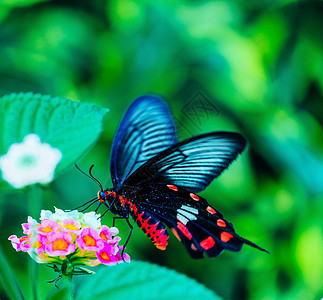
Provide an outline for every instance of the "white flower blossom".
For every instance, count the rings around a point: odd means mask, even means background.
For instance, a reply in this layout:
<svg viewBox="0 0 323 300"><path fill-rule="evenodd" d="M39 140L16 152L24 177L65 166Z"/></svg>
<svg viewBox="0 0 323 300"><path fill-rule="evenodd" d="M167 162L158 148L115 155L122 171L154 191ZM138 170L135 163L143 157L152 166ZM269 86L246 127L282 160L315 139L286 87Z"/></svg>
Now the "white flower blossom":
<svg viewBox="0 0 323 300"><path fill-rule="evenodd" d="M62 157L62 153L57 149L52 147L46 143L41 143L40 138L35 134L30 134L24 137L23 143L15 143L10 146L7 153L0 157L0 167L2 174L2 178L15 188L22 188L28 185L37 183L46 184L52 181L55 169Z"/></svg>
<svg viewBox="0 0 323 300"><path fill-rule="evenodd" d="M101 225L101 221L100 214L96 214L93 210L92 212L86 213L80 218L81 222L85 224L87 225L85 226L92 227L90 228L96 229L100 227Z"/></svg>
<svg viewBox="0 0 323 300"><path fill-rule="evenodd" d="M53 213L49 210L41 210L41 215L40 220L48 219L56 222L57 221L61 221L65 219L72 219L76 221L78 221L85 225L94 229L97 229L101 227L101 223L100 214L96 214L94 211L86 213L83 213L76 210L70 211L65 211L61 209L54 207L55 209L55 213ZM112 227L112 230L114 230L114 227ZM114 234L118 234L118 232Z"/></svg>

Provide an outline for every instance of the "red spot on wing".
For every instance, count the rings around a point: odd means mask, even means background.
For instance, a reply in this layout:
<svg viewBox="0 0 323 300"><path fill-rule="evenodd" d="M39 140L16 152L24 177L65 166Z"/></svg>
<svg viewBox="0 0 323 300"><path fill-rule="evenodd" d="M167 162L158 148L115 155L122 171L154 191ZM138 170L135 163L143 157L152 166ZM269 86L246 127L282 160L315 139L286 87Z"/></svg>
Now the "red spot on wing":
<svg viewBox="0 0 323 300"><path fill-rule="evenodd" d="M226 224L224 220L220 219L217 220L217 225L220 227L226 227Z"/></svg>
<svg viewBox="0 0 323 300"><path fill-rule="evenodd" d="M206 209L209 213L214 214L216 214L217 213L215 209L210 206L209 205Z"/></svg>
<svg viewBox="0 0 323 300"><path fill-rule="evenodd" d="M175 191L178 191L178 188L174 185L167 185L168 188Z"/></svg>
<svg viewBox="0 0 323 300"><path fill-rule="evenodd" d="M181 240L175 228L171 228L171 229L173 233L180 242Z"/></svg>
<svg viewBox="0 0 323 300"><path fill-rule="evenodd" d="M214 239L210 236L204 240L201 243L200 241L200 246L205 250L207 250L211 248L215 245L215 243Z"/></svg>
<svg viewBox="0 0 323 300"><path fill-rule="evenodd" d="M177 222L177 227L184 235L185 236L190 240L192 237L191 233L188 230L184 224L180 222Z"/></svg>
<svg viewBox="0 0 323 300"><path fill-rule="evenodd" d="M220 237L223 242L228 242L232 237L233 239L233 235L229 233L224 231L224 232L221 233Z"/></svg>
<svg viewBox="0 0 323 300"><path fill-rule="evenodd" d="M198 250L196 246L192 243L191 245L191 249L194 251L197 251Z"/></svg>
<svg viewBox="0 0 323 300"><path fill-rule="evenodd" d="M199 196L195 195L197 194L191 193L190 192L190 196L193 200L198 201L200 200Z"/></svg>

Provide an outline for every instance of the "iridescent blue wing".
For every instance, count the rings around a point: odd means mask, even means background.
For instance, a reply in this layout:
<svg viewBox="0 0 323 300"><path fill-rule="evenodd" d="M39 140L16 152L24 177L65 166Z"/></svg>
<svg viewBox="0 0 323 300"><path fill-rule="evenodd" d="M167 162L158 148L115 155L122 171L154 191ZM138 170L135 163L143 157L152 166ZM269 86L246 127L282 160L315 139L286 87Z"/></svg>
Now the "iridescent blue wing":
<svg viewBox="0 0 323 300"><path fill-rule="evenodd" d="M176 143L175 126L166 103L159 96L147 95L136 99L129 107L120 124L114 139L111 154L111 163L110 168L112 180L115 187L121 185L126 178L143 164L160 152L166 149Z"/></svg>
<svg viewBox="0 0 323 300"><path fill-rule="evenodd" d="M232 132L214 132L190 138L176 144L165 150L149 160L134 172L123 184L133 186L152 183L165 184L173 184L192 192L198 192L204 190L211 182L215 178L220 175L241 152L245 149L247 142L245 138L240 134Z"/></svg>

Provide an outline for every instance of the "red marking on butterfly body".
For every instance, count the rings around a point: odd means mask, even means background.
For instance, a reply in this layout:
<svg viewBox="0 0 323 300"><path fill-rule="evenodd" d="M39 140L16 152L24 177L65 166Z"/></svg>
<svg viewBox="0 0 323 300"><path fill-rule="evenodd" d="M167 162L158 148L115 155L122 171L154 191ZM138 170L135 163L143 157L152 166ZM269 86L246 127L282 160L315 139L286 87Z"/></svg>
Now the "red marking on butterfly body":
<svg viewBox="0 0 323 300"><path fill-rule="evenodd" d="M210 236L204 240L201 243L200 241L200 246L205 250L207 250L211 248L215 245L215 243L214 239Z"/></svg>
<svg viewBox="0 0 323 300"><path fill-rule="evenodd" d="M165 250L168 243L168 236L166 233L165 235L166 229L157 229L158 226L160 222L158 222L154 224L149 224L150 216L146 219L143 218L144 212L138 214L138 209L136 205L129 199L120 195L119 194L119 199L121 204L125 207L128 204L130 209L134 214L136 218L135 221L144 232L152 241L157 248L161 250Z"/></svg>
<svg viewBox="0 0 323 300"><path fill-rule="evenodd" d="M116 193L115 192L107 191L102 192L104 193L104 197L101 196L102 191L99 191L98 193L98 197L99 201L103 203L104 201L105 203L105 198L109 196L109 195L113 195L111 196L114 197L116 196Z"/></svg>
<svg viewBox="0 0 323 300"><path fill-rule="evenodd" d="M195 194L193 193L190 193L190 196L193 200L198 201L201 199Z"/></svg>
<svg viewBox="0 0 323 300"><path fill-rule="evenodd" d="M175 191L178 191L178 188L174 185L167 185L168 188Z"/></svg>
<svg viewBox="0 0 323 300"><path fill-rule="evenodd" d="M192 235L191 234L183 223L179 222L177 222L177 227L190 241L192 237Z"/></svg>
<svg viewBox="0 0 323 300"><path fill-rule="evenodd" d="M233 235L229 233L224 231L224 233L223 231L220 235L220 237L223 242L228 242L232 237L233 239Z"/></svg>

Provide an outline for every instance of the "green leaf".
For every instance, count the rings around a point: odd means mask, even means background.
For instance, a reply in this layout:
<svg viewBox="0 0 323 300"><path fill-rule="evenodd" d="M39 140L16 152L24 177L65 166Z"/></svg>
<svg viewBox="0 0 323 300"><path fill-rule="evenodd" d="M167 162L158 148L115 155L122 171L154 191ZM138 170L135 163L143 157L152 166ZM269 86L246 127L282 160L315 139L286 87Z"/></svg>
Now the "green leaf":
<svg viewBox="0 0 323 300"><path fill-rule="evenodd" d="M25 298L24 297L17 283L13 273L8 263L7 259L4 255L2 250L0 246L0 281L5 288L6 294L11 297L11 299L23 300Z"/></svg>
<svg viewBox="0 0 323 300"><path fill-rule="evenodd" d="M57 167L56 172L73 163L86 151L90 148L98 138L102 130L102 119L108 110L89 103L84 103L62 98L30 93L14 93L0 97L0 156L6 153L11 144L21 142L25 136L31 133L37 134L43 143L49 143L51 147L58 148L62 153L63 157Z"/></svg>
<svg viewBox="0 0 323 300"><path fill-rule="evenodd" d="M41 2L45 2L49 0L0 0L0 5L2 6L13 7L11 8L18 7L24 7L33 5Z"/></svg>
<svg viewBox="0 0 323 300"><path fill-rule="evenodd" d="M103 266L96 274L85 278L79 279L79 288L76 289L76 295L75 299L79 300L86 299L139 299L143 300L166 299L208 299L221 300L213 292L194 280L172 270L156 265L145 262L133 261L129 264L125 263L110 267Z"/></svg>

